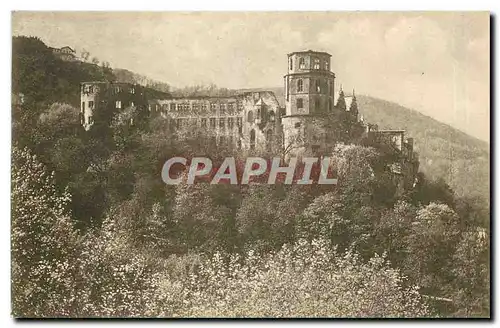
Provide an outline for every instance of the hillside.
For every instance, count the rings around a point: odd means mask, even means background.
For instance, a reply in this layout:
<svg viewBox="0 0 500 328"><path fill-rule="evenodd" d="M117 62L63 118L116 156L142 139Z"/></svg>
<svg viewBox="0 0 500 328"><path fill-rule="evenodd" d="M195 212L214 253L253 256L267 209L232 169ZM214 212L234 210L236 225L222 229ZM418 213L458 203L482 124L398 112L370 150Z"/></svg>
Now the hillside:
<svg viewBox="0 0 500 328"><path fill-rule="evenodd" d="M366 96L358 96L359 111L363 114L365 120L379 125L379 128L400 128L406 130L408 136L415 138L415 149L419 152L420 166L421 171L435 178L443 177L459 195L476 196L480 195L488 199L490 191L489 186L490 175L489 170L489 145L485 142L468 135L461 131L418 112L388 101Z"/></svg>
<svg viewBox="0 0 500 328"><path fill-rule="evenodd" d="M388 101L362 95L358 97L360 112L369 123L378 124L380 128L400 128L408 131L407 136L415 138L415 146L420 155L421 171L434 178L443 177L459 195L475 196L480 195L489 200L489 150L488 144L418 112ZM110 69L89 63L73 62L64 62L54 57L46 45L38 38L14 37L13 42L13 63L12 90L14 94L23 93L27 98L38 104L38 110L55 102L68 103L79 108L79 85L81 81L98 80L116 80L121 82L138 83L159 91L170 92L178 96L186 96L200 93L210 95L227 95L244 91L269 90L274 91L281 105L284 105L283 87L231 90L214 86L195 86L178 90L165 83L153 80L139 74L123 69Z"/></svg>
<svg viewBox="0 0 500 328"><path fill-rule="evenodd" d="M480 196L488 200L490 193L489 145L484 142L448 125L416 111L391 102L369 96L357 95L360 112L364 117L365 121L378 125L380 129L403 129L407 131L407 137L415 138L415 147L419 155L421 171L435 179L441 177L461 196L467 195L471 197ZM238 91L246 91L269 90L273 91L281 105L284 106L284 97L283 88L279 87L266 88L243 89Z"/></svg>

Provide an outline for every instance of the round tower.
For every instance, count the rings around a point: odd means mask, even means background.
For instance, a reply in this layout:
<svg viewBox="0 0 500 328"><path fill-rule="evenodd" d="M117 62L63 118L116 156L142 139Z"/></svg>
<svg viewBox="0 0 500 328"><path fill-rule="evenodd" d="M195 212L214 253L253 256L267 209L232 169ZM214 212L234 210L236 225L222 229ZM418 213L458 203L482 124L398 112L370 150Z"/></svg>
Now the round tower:
<svg viewBox="0 0 500 328"><path fill-rule="evenodd" d="M288 54L288 74L284 75L286 112L282 119L285 152L296 155L310 149L314 153L320 146L325 137L320 129L321 124L314 124L323 116L334 111L334 90L335 75L331 70L331 54L309 50L307 51L295 52Z"/></svg>

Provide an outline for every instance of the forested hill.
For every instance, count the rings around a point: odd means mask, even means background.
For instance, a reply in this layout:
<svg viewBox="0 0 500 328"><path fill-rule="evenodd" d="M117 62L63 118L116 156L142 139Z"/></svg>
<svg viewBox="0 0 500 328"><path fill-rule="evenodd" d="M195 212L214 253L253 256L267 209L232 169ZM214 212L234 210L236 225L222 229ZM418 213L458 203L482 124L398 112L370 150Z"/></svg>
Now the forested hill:
<svg viewBox="0 0 500 328"><path fill-rule="evenodd" d="M80 108L80 83L87 81L114 81L140 84L147 87L146 92L155 95L163 95L169 91L168 84L152 80L138 74L122 69L112 69L106 61L99 64L79 60L70 62L61 60L54 55L49 47L39 38L19 36L12 39L12 93L16 95L23 94L28 104L32 104L32 110L39 110L56 102L69 104L77 108Z"/></svg>
<svg viewBox="0 0 500 328"><path fill-rule="evenodd" d="M421 171L434 178L443 178L455 191L458 195L473 197L480 196L488 201L490 192L489 145L485 142L477 139L461 131L418 112L395 103L368 96L361 95L357 97L360 112L364 117L364 121L376 124L382 129L403 129L407 131L407 137L415 138L415 147L419 155ZM283 87L266 88L274 92L280 103L284 107L284 100ZM246 89L240 91L259 90L261 89Z"/></svg>
<svg viewBox="0 0 500 328"><path fill-rule="evenodd" d="M415 138L415 148L419 152L420 168L426 174L435 177L443 177L459 195L480 196L489 199L489 145L485 142L477 139L461 131L418 112L388 101L366 96L358 96L359 109L366 121L376 124L381 128L400 128L406 130L408 136Z"/></svg>
<svg viewBox="0 0 500 328"><path fill-rule="evenodd" d="M380 128L399 128L407 130L407 136L415 138L415 146L419 154L421 171L435 178L443 177L460 196L481 196L485 199L489 199L489 148L488 144L416 111L385 100L359 95L358 100L361 113L368 122L378 124ZM234 90L218 88L214 85L175 89L165 83L152 80L142 75L123 69L112 69L104 65L97 65L85 62L65 62L55 57L47 46L39 38L21 37L13 37L13 65L12 90L14 94L23 93L27 99L38 105L33 109L38 110L55 102L66 103L79 108L79 86L81 81L108 80L142 84L156 90L166 92L170 91L174 94L187 96L201 93L209 95L229 95L241 91L248 91L257 89ZM268 90L274 91L279 101L283 104L283 87L269 88Z"/></svg>
<svg viewBox="0 0 500 328"><path fill-rule="evenodd" d="M112 70L108 67L79 61L69 62L64 61L54 56L50 48L39 39L34 37L13 37L12 42L12 93L17 94L22 93L28 102L39 105L36 108L41 108L40 104L50 105L57 102L70 104L78 108L80 100L80 83L86 81L100 81L113 80L114 76Z"/></svg>

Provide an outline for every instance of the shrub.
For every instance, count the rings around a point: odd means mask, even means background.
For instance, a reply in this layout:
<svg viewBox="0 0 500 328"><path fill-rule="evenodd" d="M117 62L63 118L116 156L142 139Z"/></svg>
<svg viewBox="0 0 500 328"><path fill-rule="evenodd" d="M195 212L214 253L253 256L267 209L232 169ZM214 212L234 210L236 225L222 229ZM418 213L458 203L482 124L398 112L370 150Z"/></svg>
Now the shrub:
<svg viewBox="0 0 500 328"><path fill-rule="evenodd" d="M202 261L197 272L191 272L183 282L166 282L171 292L175 290L178 301L169 303L174 316L201 317L419 317L429 315L426 305L422 301L416 288L402 288L404 278L400 276L398 270L390 268L384 256L375 256L366 263L362 263L359 256L350 251L340 254L325 241L301 239L291 246L284 245L278 252L262 257L257 257L251 250L244 258L238 255L224 256L218 253Z"/></svg>

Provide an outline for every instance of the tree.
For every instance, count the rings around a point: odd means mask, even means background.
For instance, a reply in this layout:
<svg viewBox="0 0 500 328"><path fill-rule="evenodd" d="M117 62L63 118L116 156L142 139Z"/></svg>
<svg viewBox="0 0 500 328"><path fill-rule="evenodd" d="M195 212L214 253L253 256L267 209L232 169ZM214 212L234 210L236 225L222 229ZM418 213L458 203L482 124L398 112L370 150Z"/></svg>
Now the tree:
<svg viewBox="0 0 500 328"><path fill-rule="evenodd" d="M83 61L86 62L87 62L90 56L90 52L84 49L82 49L81 54L80 56Z"/></svg>
<svg viewBox="0 0 500 328"><path fill-rule="evenodd" d="M431 315L415 287L404 287L399 271L391 268L384 257L375 255L367 262L363 262L357 254L351 251L340 253L331 247L330 243L322 239L307 240L301 239L292 244L285 245L275 253L259 256L251 249L243 256L217 253L202 260L197 271L189 274L182 281L181 286L176 288L175 282L169 282L170 290L176 292L175 297L170 297L171 303L170 308L177 309L172 315L184 317L261 317L290 318L333 317L338 318L369 317L423 317Z"/></svg>
<svg viewBox="0 0 500 328"><path fill-rule="evenodd" d="M455 277L453 285L452 297L458 309L456 315L461 317L465 316L470 317L490 317L490 290L491 286L490 281L490 242L489 237L485 229L481 228L476 228L462 233L460 240L453 255L453 259L454 265L452 271Z"/></svg>
<svg viewBox="0 0 500 328"><path fill-rule="evenodd" d="M449 295L449 287L453 277L450 270L456 265L452 262L452 258L456 245L460 237L459 222L459 216L447 205L439 203L431 203L417 211L416 219L412 224L412 228L406 240L408 249L407 261L404 265L404 272L410 277L427 292L434 296L445 296Z"/></svg>
<svg viewBox="0 0 500 328"><path fill-rule="evenodd" d="M71 310L75 299L73 279L75 273L73 264L77 255L78 238L72 226L71 219L68 212L70 197L68 193L58 194L55 186L54 175L48 172L35 156L25 149L21 150L13 147L12 158L13 158L11 175L12 181L12 280L13 314L17 317L59 317L71 315Z"/></svg>
<svg viewBox="0 0 500 328"><path fill-rule="evenodd" d="M159 277L157 267L143 255L132 248L127 235L122 234L117 225L118 217L110 215L106 217L100 230L91 230L86 233L82 242L81 252L74 264L77 269L76 282L77 301L75 305L77 317L154 317L159 313L158 290Z"/></svg>

